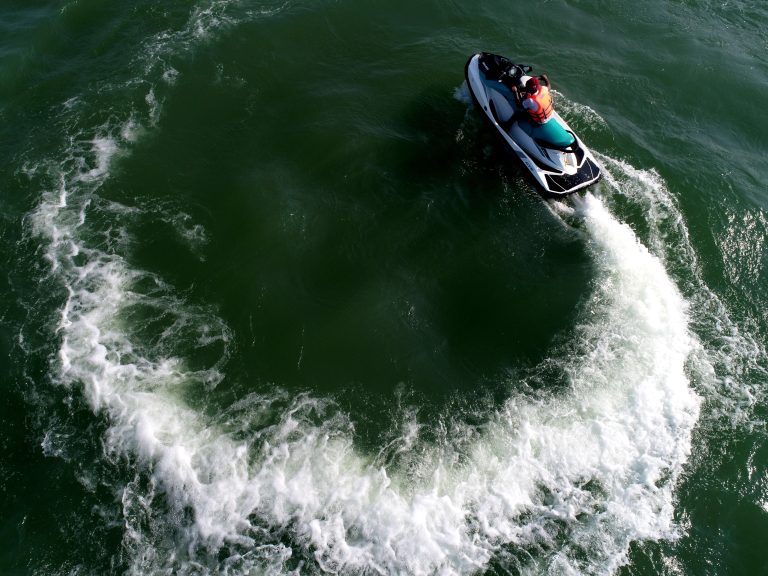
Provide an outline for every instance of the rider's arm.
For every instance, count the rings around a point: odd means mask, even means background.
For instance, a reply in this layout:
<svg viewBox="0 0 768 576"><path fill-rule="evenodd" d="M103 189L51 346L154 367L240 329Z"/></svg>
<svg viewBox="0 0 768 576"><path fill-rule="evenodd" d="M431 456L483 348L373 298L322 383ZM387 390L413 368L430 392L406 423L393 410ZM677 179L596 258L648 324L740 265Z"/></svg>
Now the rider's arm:
<svg viewBox="0 0 768 576"><path fill-rule="evenodd" d="M542 83L551 89L552 88L551 83L547 75L548 74L542 74L540 77Z"/></svg>

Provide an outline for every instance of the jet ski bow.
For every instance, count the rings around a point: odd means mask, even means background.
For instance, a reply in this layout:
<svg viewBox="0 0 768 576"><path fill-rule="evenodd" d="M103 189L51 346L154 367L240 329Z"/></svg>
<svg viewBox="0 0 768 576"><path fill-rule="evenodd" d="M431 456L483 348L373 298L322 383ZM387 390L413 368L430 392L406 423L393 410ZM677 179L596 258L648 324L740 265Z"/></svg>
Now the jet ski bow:
<svg viewBox="0 0 768 576"><path fill-rule="evenodd" d="M506 146L520 159L544 194L550 196L564 196L595 183L601 176L601 171L593 155L556 111L544 124L533 123L527 112L518 106L512 87L516 86L522 90L532 71L531 66L516 64L502 56L484 52L473 55L466 64L465 71L467 86L475 104L501 136Z"/></svg>

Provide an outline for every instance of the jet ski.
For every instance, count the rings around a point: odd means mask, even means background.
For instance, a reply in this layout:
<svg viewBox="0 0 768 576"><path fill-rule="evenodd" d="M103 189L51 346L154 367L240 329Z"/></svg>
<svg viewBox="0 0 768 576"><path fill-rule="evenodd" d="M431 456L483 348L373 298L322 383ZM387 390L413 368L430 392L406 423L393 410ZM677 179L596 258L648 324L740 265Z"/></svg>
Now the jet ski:
<svg viewBox="0 0 768 576"><path fill-rule="evenodd" d="M519 108L511 88L513 86L523 89L532 72L532 66L517 64L502 56L484 52L473 55L468 61L465 68L466 82L474 102L502 137L507 147L518 156L546 196L564 196L597 182L601 176L601 171L592 154L556 111L543 125L531 121L526 111Z"/></svg>

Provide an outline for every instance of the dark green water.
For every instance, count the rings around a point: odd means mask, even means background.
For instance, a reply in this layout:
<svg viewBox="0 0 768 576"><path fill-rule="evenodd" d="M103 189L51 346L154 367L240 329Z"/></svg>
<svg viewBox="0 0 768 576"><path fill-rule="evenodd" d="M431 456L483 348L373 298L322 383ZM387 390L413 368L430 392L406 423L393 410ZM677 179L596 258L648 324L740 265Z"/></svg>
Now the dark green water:
<svg viewBox="0 0 768 576"><path fill-rule="evenodd" d="M768 8L755 2L272 2L212 0L197 2L5 2L0 7L1 380L0 423L0 574L127 574L768 574L768 450L766 446L767 282ZM557 90L556 107L598 156L606 178L591 190L560 204L542 201L470 106L462 75L467 57L480 50L502 53L548 73Z"/></svg>

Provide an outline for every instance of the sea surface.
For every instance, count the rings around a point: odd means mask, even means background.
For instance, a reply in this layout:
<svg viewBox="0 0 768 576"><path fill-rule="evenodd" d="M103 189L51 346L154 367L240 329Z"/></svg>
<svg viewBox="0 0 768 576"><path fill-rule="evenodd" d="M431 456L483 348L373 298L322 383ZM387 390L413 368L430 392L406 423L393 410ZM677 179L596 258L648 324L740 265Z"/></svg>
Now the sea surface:
<svg viewBox="0 0 768 576"><path fill-rule="evenodd" d="M768 3L755 1L277 0L1 0L0 25L0 574L7 575L507 575L768 575L768 250ZM463 77L466 60L477 51L497 52L548 74L555 88L555 106L595 153L605 173L600 184L557 203L541 198L472 105Z"/></svg>

